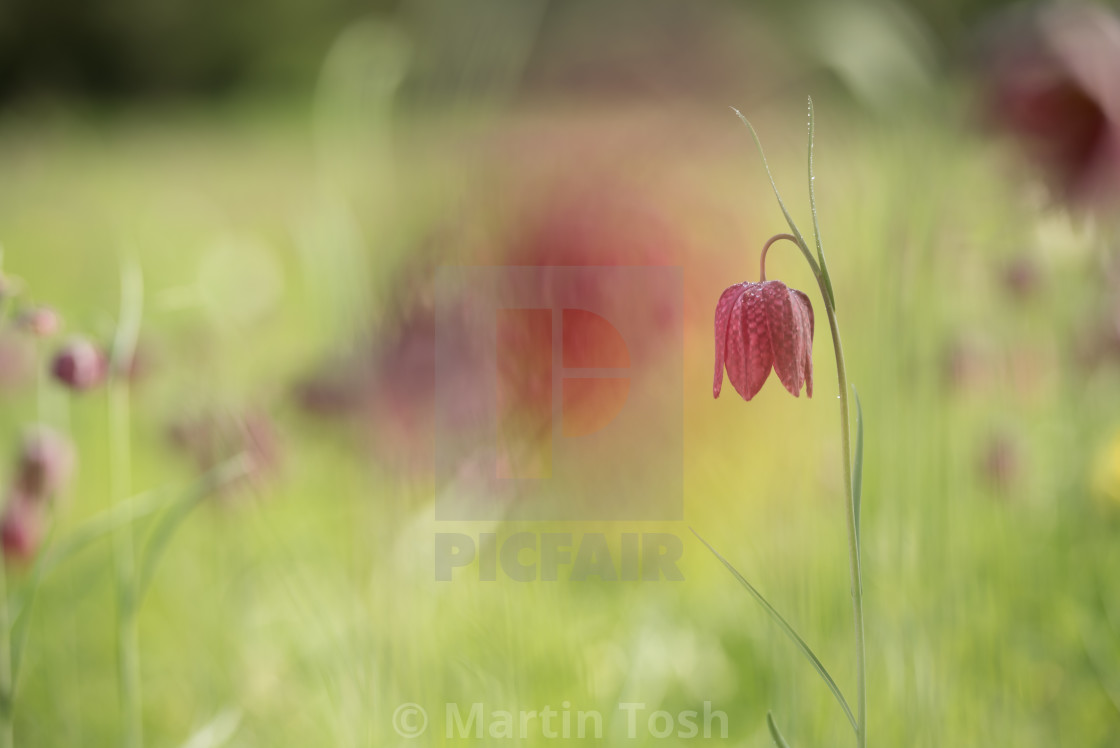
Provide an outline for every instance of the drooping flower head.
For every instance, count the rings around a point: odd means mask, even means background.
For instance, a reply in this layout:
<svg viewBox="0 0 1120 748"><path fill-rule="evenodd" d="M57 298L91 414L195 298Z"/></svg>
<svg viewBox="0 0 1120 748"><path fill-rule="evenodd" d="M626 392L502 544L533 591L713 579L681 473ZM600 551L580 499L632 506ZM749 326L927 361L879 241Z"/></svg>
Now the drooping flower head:
<svg viewBox="0 0 1120 748"><path fill-rule="evenodd" d="M718 398L722 387L724 369L737 392L748 402L759 392L773 368L787 391L798 397L804 384L808 398L812 396L812 345L814 330L814 316L810 301L803 292L788 288L783 282L765 281L739 283L725 290L718 301L715 317L715 342L716 350L713 395Z"/></svg>

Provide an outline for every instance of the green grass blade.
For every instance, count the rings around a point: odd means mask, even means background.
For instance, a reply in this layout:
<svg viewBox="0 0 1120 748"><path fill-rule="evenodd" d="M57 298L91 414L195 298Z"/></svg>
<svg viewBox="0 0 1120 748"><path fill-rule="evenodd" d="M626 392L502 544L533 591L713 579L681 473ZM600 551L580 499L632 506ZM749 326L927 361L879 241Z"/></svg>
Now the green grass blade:
<svg viewBox="0 0 1120 748"><path fill-rule="evenodd" d="M43 574L52 569L64 560L87 547L94 542L109 535L120 526L143 518L159 511L171 502L171 492L166 490L144 492L92 517L75 530L70 536L56 545L49 553L45 554L39 565Z"/></svg>
<svg viewBox="0 0 1120 748"><path fill-rule="evenodd" d="M1090 624L1083 620L1080 625L1081 642L1086 656L1090 664L1099 686L1118 713L1120 713L1120 676L1118 676L1114 657L1110 657L1107 645L1097 633L1091 630Z"/></svg>
<svg viewBox="0 0 1120 748"><path fill-rule="evenodd" d="M765 610L784 633L790 638L806 657L828 686L848 718L854 731L858 731L857 723L849 706L838 686L821 661L804 640L751 583L746 580L721 554L693 529L694 534L744 587Z"/></svg>
<svg viewBox="0 0 1120 748"><path fill-rule="evenodd" d="M153 579L156 567L177 529L198 505L222 485L245 475L249 466L247 455L241 454L211 470L192 486L181 500L166 511L152 530L144 550L134 598L133 605L138 609Z"/></svg>
<svg viewBox="0 0 1120 748"><path fill-rule="evenodd" d="M772 713L768 711L767 716L767 725L773 741L777 748L790 748L788 743L781 734L776 725L773 718Z"/></svg>
<svg viewBox="0 0 1120 748"><path fill-rule="evenodd" d="M23 592L11 605L11 619L13 623L11 637L12 667L12 683L17 683L29 632L30 611L45 575L64 560L99 540L110 535L121 526L157 512L169 502L168 492L148 491L133 497L89 519L64 540L51 546L32 567L28 584Z"/></svg>
<svg viewBox="0 0 1120 748"><path fill-rule="evenodd" d="M832 308L836 308L834 293L824 254L815 198L815 182L813 158L814 150L814 137L815 129L813 104L810 96L808 100L808 161L809 195L810 204L817 255L821 274Z"/></svg>
<svg viewBox="0 0 1120 748"><path fill-rule="evenodd" d="M863 452L864 433L862 409L858 392L853 384L852 391L854 396L856 408L856 438L852 469L852 493L854 509L855 527L857 547L860 543L862 480Z"/></svg>
<svg viewBox="0 0 1120 748"><path fill-rule="evenodd" d="M19 617L34 595L40 580L60 563L100 539L109 535L122 525L156 513L171 501L169 491L148 491L137 495L87 520L63 540L51 544L34 565L30 574L30 582L23 594L14 601L11 608L13 620Z"/></svg>
<svg viewBox="0 0 1120 748"><path fill-rule="evenodd" d="M23 594L12 603L9 613L13 622L11 639L13 684L17 681L29 632L30 609L44 577L60 563L101 539L111 535L120 528L157 512L172 504L153 533L164 545L169 540L173 530L197 503L217 486L244 474L246 466L243 456L239 456L209 471L187 489L187 495L174 504L171 490L161 490L144 492L90 518L65 539L54 545L40 557L31 570L29 582ZM140 581L140 594L136 596L137 603L152 575L162 547L157 547L154 554L149 552ZM154 549L149 542L149 551Z"/></svg>
<svg viewBox="0 0 1120 748"><path fill-rule="evenodd" d="M820 276L820 267L805 241L803 236L785 205L768 164L760 139L752 125L738 109L731 107L733 111L750 131L758 150L766 172L771 183L774 194L790 229L803 253L810 264L815 275Z"/></svg>

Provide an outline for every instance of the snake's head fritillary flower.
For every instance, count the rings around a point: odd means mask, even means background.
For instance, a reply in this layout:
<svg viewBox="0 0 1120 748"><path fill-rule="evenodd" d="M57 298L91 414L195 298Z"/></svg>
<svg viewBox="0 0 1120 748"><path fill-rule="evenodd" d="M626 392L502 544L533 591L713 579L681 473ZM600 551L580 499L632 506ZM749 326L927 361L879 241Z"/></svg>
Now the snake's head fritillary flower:
<svg viewBox="0 0 1120 748"><path fill-rule="evenodd" d="M724 291L717 305L715 317L716 358L713 394L718 398L722 386L724 369L737 392L748 402L759 392L773 368L787 390L796 397L804 384L808 398L812 396L812 345L814 330L814 317L811 303L805 294L778 281L746 282L734 285Z"/></svg>

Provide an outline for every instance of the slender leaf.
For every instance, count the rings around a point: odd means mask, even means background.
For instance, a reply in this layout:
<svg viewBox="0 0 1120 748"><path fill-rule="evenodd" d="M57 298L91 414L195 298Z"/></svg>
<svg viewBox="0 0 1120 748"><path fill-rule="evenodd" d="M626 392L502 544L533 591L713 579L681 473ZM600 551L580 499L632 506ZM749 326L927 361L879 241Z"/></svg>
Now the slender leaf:
<svg viewBox="0 0 1120 748"><path fill-rule="evenodd" d="M117 504L111 508L96 515L82 524L68 537L56 545L51 551L44 555L39 565L43 574L50 570L70 556L82 550L92 543L110 534L120 526L158 512L172 501L172 492L165 489L144 492Z"/></svg>
<svg viewBox="0 0 1120 748"><path fill-rule="evenodd" d="M851 723L853 730L858 731L857 723L849 706L838 686L821 661L804 640L751 583L746 580L719 552L693 529L692 531L696 536L755 599L785 634L790 638L806 657L828 686Z"/></svg>
<svg viewBox="0 0 1120 748"><path fill-rule="evenodd" d="M860 543L862 481L863 449L864 434L862 409L858 392L853 384L852 389L856 406L856 439L852 470L852 493L854 512L856 538L857 548Z"/></svg>
<svg viewBox="0 0 1120 748"><path fill-rule="evenodd" d="M773 718L772 713L768 711L767 716L767 725L774 743L777 748L790 748L788 743L784 738L778 729Z"/></svg>
<svg viewBox="0 0 1120 748"><path fill-rule="evenodd" d="M132 602L134 609L139 609L142 600L153 579L156 567L177 529L192 511L197 506L218 487L245 474L249 466L248 458L242 453L209 472L200 480L192 486L182 500L167 510L151 533L143 552L140 569Z"/></svg>
<svg viewBox="0 0 1120 748"><path fill-rule="evenodd" d="M766 172L771 183L774 194L790 229L813 271L815 276L820 277L821 272L819 264L808 247L803 236L785 205L768 164L759 136L751 124L738 109L731 107L750 132L758 149Z"/></svg>
<svg viewBox="0 0 1120 748"><path fill-rule="evenodd" d="M13 623L11 638L13 684L17 681L29 632L30 611L43 578L60 563L101 539L111 535L125 525L156 513L173 502L173 491L162 489L142 493L119 503L87 520L65 539L51 546L49 550L43 553L32 568L29 580L21 596L13 600L10 609ZM200 496L205 496L215 485L232 479L243 473L246 464L240 456L217 467L200 477L197 482L187 489L187 496L171 507L165 516L177 513L184 503L194 506ZM150 577L154 562L146 569Z"/></svg>
<svg viewBox="0 0 1120 748"><path fill-rule="evenodd" d="M829 298L830 304L834 310L836 306L832 284L824 255L815 197L815 180L813 160L815 127L813 103L811 97L808 100L808 161L809 195L817 257L824 282Z"/></svg>
<svg viewBox="0 0 1120 748"><path fill-rule="evenodd" d="M110 535L123 525L152 514L163 508L170 500L170 491L149 491L137 495L89 519L64 540L52 545L49 550L43 553L32 568L29 580L22 594L11 603L11 615L13 622L11 638L13 684L17 681L29 632L30 611L43 578L62 561L84 549L96 541Z"/></svg>

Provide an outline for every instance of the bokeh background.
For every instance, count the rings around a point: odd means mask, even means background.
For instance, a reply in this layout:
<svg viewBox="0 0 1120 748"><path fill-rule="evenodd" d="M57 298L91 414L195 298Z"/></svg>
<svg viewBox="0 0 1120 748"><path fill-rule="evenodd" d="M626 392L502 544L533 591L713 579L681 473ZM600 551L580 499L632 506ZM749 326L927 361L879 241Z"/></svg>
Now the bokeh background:
<svg viewBox="0 0 1120 748"><path fill-rule="evenodd" d="M756 278L761 243L786 228L750 137L728 107L738 107L757 127L788 206L807 228L806 96L816 103L816 192L852 380L859 388L866 420L863 532L872 745L1120 746L1120 227L1115 209L1120 179L1120 23L1108 5L1013 6L989 0L829 2L448 0L247 2L8 0L0 6L0 222L5 316L0 341L0 434L6 507L0 529L7 563L8 639L20 660L11 713L16 746L120 745L126 731L118 685L118 589L123 531L88 533L133 494L172 496L128 526L137 563L159 556L135 625L145 746L397 746L391 715L403 701L426 706L434 730L412 744L504 744L503 740L444 741L440 714L446 702L519 710L563 703L616 716L621 701L677 712L710 703L729 714L729 745L769 746L764 717L772 709L792 745L846 745L852 738L842 713L806 662L688 529L717 546L802 631L851 698L854 688L836 388L827 329L818 324L815 397L794 399L772 380L753 401L711 396L713 309L725 286ZM684 523L446 523L433 518L441 494L488 490L469 463L458 481L437 481L432 471L435 268L453 264L681 266L684 352L684 429ZM682 582L482 582L468 570L451 583L436 583L432 568L434 532L670 532L683 538ZM776 246L767 273L809 293L824 320L813 278L791 247ZM27 497L27 465L39 458L68 478L46 500ZM205 472L240 454L250 475L213 487ZM110 355L129 319L140 323L134 356ZM531 446L535 414L520 413L513 438ZM630 454L628 470L660 458ZM622 742L610 721L602 745ZM633 745L693 743L642 738ZM87 532L78 552L58 553Z"/></svg>

